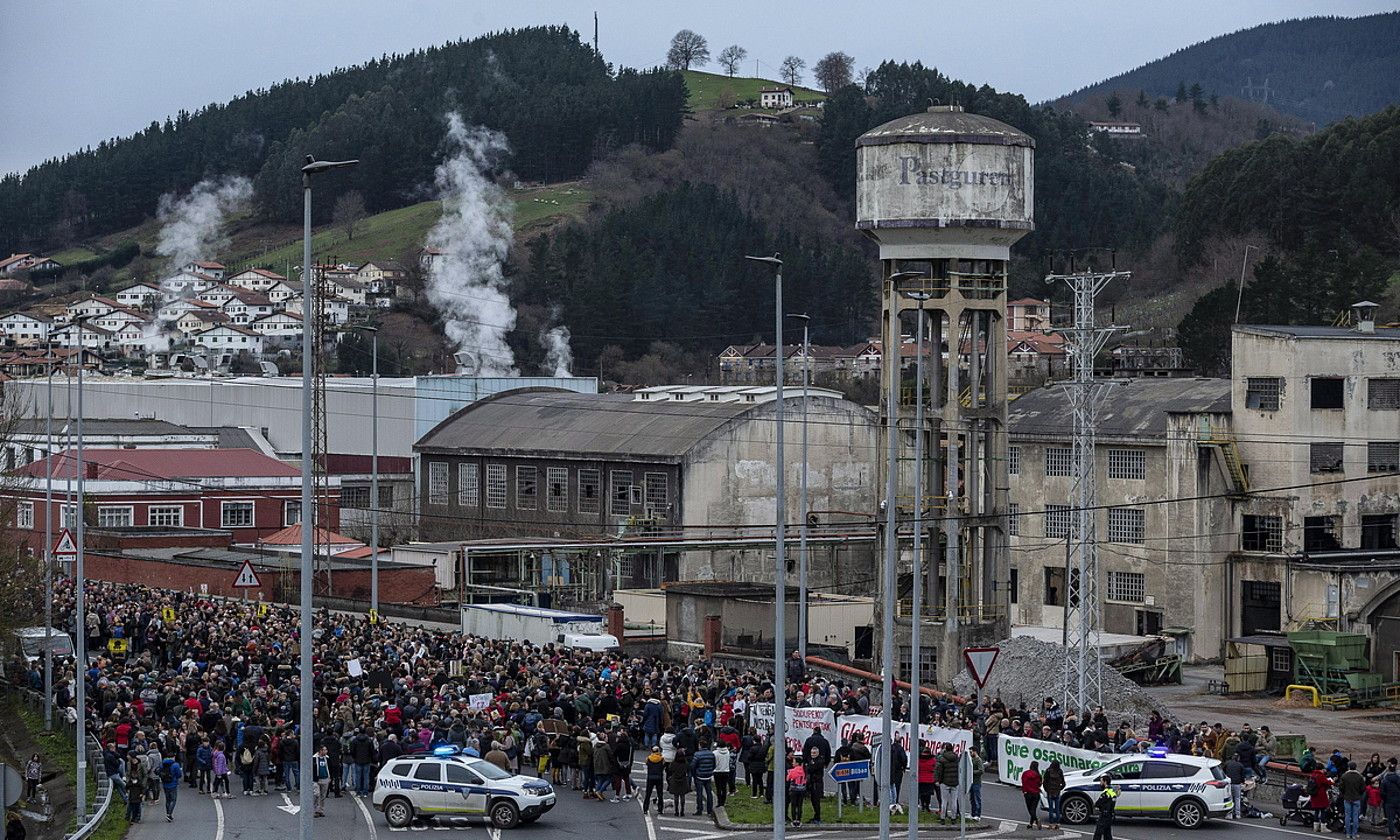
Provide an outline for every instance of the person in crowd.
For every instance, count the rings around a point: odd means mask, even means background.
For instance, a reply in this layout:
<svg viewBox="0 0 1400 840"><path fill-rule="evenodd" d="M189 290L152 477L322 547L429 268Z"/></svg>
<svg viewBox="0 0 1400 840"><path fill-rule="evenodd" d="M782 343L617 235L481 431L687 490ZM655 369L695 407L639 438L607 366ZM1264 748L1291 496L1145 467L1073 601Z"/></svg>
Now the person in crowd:
<svg viewBox="0 0 1400 840"><path fill-rule="evenodd" d="M1309 798L1308 806L1313 812L1315 833L1322 833L1326 830L1327 812L1331 805L1329 791L1333 786L1333 781L1324 768L1314 762L1312 771L1308 774L1307 793Z"/></svg>
<svg viewBox="0 0 1400 840"><path fill-rule="evenodd" d="M664 786L666 763L663 759L659 745L653 745L643 764L646 772L643 802L643 814L647 813L654 792L658 816L664 812Z"/></svg>
<svg viewBox="0 0 1400 840"><path fill-rule="evenodd" d="M1357 840L1360 831L1362 812L1365 804L1366 788L1366 777L1358 770L1355 762L1351 761L1337 779L1336 786L1343 806L1344 830L1347 840Z"/></svg>
<svg viewBox="0 0 1400 840"><path fill-rule="evenodd" d="M1061 797L1066 785L1063 768L1058 759L1052 759L1046 768L1041 781L1041 785L1046 797L1048 828L1052 830L1059 830L1061 815Z"/></svg>
<svg viewBox="0 0 1400 840"><path fill-rule="evenodd" d="M935 763L935 775L941 802L941 819L944 823L960 818L959 784L960 761L951 742L946 742Z"/></svg>
<svg viewBox="0 0 1400 840"><path fill-rule="evenodd" d="M673 799L673 811L676 816L681 817L685 816L686 800L691 788L690 784L691 774L686 760L678 759L667 763L666 770L667 788Z"/></svg>
<svg viewBox="0 0 1400 840"><path fill-rule="evenodd" d="M1027 770L1022 773L1020 780L1020 785L1028 815L1027 829L1042 828L1038 815L1043 781L1040 772L1039 760L1032 760Z"/></svg>
<svg viewBox="0 0 1400 840"><path fill-rule="evenodd" d="M1101 789L1094 805L1096 814L1093 840L1113 840L1112 829L1119 792L1113 787L1111 777L1104 775L1099 778Z"/></svg>
<svg viewBox="0 0 1400 840"><path fill-rule="evenodd" d="M805 768L801 762L792 761L786 776L786 798L789 811L788 822L794 827L800 827L803 808L803 804L807 796L807 788L809 780ZM791 754L788 758L796 758Z"/></svg>
<svg viewBox="0 0 1400 840"><path fill-rule="evenodd" d="M166 818L168 822L174 822L174 813L178 798L178 790L184 774L180 765L173 757L163 758L159 772L165 800Z"/></svg>
<svg viewBox="0 0 1400 840"><path fill-rule="evenodd" d="M1388 760L1386 770L1381 774L1378 787L1386 823L1386 831L1388 840L1397 840L1400 836L1400 768L1397 764L1397 758L1392 757Z"/></svg>
<svg viewBox="0 0 1400 840"><path fill-rule="evenodd" d="M918 800L920 811L932 813L931 801L937 791L936 760L931 748L927 743L921 743L917 770Z"/></svg>

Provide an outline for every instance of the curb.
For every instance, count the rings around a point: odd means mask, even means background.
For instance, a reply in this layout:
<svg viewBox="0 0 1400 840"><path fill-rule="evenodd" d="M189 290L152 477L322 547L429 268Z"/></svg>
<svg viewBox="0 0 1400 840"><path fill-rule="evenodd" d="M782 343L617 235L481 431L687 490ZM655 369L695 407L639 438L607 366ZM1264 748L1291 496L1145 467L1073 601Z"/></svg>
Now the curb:
<svg viewBox="0 0 1400 840"><path fill-rule="evenodd" d="M772 831L774 826L770 823L734 823L729 820L726 807L715 806L715 822L718 828L728 831ZM873 828L875 824L855 823L825 823L818 825L804 824L798 829L790 829L804 832L811 831L849 831L854 829ZM917 829L921 832L957 832L961 826L955 823L943 825L919 825ZM967 830L985 830L992 827L985 822L976 822L968 821L966 825ZM903 820L907 823L907 817Z"/></svg>

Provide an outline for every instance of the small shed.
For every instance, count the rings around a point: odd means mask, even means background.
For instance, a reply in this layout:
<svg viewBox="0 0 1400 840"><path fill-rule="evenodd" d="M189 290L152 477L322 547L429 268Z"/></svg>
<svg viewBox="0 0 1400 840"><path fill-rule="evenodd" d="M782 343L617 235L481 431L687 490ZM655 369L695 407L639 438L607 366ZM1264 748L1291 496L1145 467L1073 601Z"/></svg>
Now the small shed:
<svg viewBox="0 0 1400 840"><path fill-rule="evenodd" d="M1287 638L1280 634L1259 633L1228 639L1225 666L1226 693L1248 693L1281 691L1289 684L1293 682L1294 652Z"/></svg>

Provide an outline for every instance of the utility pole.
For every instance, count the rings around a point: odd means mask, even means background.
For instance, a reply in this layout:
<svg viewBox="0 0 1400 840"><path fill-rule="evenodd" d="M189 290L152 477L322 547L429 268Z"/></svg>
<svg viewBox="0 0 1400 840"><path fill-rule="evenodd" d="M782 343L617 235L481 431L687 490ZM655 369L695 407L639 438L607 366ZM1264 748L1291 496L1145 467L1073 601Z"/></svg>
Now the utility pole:
<svg viewBox="0 0 1400 840"><path fill-rule="evenodd" d="M46 466L44 519L45 523L44 550L45 572L45 624L46 632L44 646L44 715L45 731L52 731L53 695L52 667L53 581L53 542L52 523L53 501L53 377L56 361L50 336L47 349L48 360L45 462Z"/></svg>
<svg viewBox="0 0 1400 840"><path fill-rule="evenodd" d="M809 566L808 543L808 484L809 472L808 449L808 407L811 364L809 333L810 316L803 314L794 314L789 317L803 322L803 364L801 442L802 463L801 467L799 512L801 517L799 536L799 566L798 647L801 658L806 662L808 643L808 582Z"/></svg>
<svg viewBox="0 0 1400 840"><path fill-rule="evenodd" d="M1068 339L1067 349L1074 364L1074 378L1067 384L1073 420L1072 463L1075 499L1069 537L1070 555L1067 571L1065 613L1066 649L1064 667L1066 709L1079 712L1102 703L1102 660L1100 652L1101 604L1099 596L1096 527L1097 522L1096 447L1097 408L1103 390L1112 383L1094 381L1094 360L1118 327L1095 327L1094 299L1112 280L1130 278L1130 272L1075 271L1072 262L1070 274L1048 274L1046 282L1066 282L1073 294L1073 326L1057 330Z"/></svg>
<svg viewBox="0 0 1400 840"><path fill-rule="evenodd" d="M76 523L76 553L74 569L74 581L76 612L75 676L77 719L75 732L76 752L76 811L80 824L86 813L87 772L86 725L87 708L86 687L87 676L85 572L84 481L85 465L84 461L83 394L84 328L88 316L84 315L73 319L76 326L78 367L77 372L76 462L76 502L74 516Z"/></svg>

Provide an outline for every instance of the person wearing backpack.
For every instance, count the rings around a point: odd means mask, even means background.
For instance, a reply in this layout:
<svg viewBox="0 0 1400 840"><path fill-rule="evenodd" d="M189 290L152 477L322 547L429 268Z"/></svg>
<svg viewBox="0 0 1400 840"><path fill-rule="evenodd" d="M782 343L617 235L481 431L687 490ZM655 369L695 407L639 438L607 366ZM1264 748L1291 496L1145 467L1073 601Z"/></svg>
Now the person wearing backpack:
<svg viewBox="0 0 1400 840"><path fill-rule="evenodd" d="M254 785L254 772L256 765L255 755L253 749L253 744L246 740L238 754L237 768L239 772L242 795L246 797L251 796Z"/></svg>
<svg viewBox="0 0 1400 840"><path fill-rule="evenodd" d="M180 782L184 775L180 765L174 758L163 758L160 768L160 779L165 798L165 809L168 822L173 822L173 816L177 801Z"/></svg>

